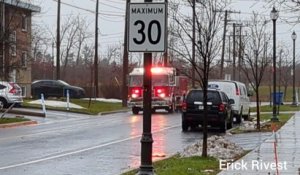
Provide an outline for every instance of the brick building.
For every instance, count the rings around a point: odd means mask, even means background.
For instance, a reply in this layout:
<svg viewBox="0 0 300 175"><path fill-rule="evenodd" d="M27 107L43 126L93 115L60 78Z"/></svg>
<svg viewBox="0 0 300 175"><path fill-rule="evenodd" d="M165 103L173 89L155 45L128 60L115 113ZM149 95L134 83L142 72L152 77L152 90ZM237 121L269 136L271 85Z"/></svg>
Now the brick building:
<svg viewBox="0 0 300 175"><path fill-rule="evenodd" d="M6 81L12 81L18 83L22 88L24 96L29 97L31 93L30 91L31 87L31 66L30 62L31 58L31 37L32 13L40 12L40 7L33 5L28 2L17 0L0 0L0 79Z"/></svg>

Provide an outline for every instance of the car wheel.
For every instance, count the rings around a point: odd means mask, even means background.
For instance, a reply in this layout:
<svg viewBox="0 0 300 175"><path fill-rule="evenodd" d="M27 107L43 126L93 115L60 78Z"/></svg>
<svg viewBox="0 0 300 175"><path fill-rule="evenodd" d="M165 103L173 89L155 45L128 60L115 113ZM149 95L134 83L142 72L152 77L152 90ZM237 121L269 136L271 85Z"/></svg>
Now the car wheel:
<svg viewBox="0 0 300 175"><path fill-rule="evenodd" d="M233 116L232 111L229 118L229 121L227 123L227 129L231 129L233 126Z"/></svg>
<svg viewBox="0 0 300 175"><path fill-rule="evenodd" d="M132 109L132 113L136 115L139 113L139 109L137 107L133 107Z"/></svg>
<svg viewBox="0 0 300 175"><path fill-rule="evenodd" d="M236 115L235 116L237 125L238 124L240 124L242 120L242 116L243 106L240 110L240 113Z"/></svg>
<svg viewBox="0 0 300 175"><path fill-rule="evenodd" d="M151 111L152 114L156 112L156 109L154 108L152 108Z"/></svg>
<svg viewBox="0 0 300 175"><path fill-rule="evenodd" d="M223 121L225 122L221 122L219 128L220 126L220 132L225 133L227 129L227 120Z"/></svg>
<svg viewBox="0 0 300 175"><path fill-rule="evenodd" d="M6 108L7 107L7 103L5 99L4 98L0 98L0 109Z"/></svg>
<svg viewBox="0 0 300 175"><path fill-rule="evenodd" d="M182 121L182 131L184 132L188 131L189 126L186 121Z"/></svg>
<svg viewBox="0 0 300 175"><path fill-rule="evenodd" d="M195 130L198 126L197 124L193 124L190 126L191 130Z"/></svg>
<svg viewBox="0 0 300 175"><path fill-rule="evenodd" d="M249 109L247 114L246 115L242 115L243 119L248 121L250 118L250 109Z"/></svg>

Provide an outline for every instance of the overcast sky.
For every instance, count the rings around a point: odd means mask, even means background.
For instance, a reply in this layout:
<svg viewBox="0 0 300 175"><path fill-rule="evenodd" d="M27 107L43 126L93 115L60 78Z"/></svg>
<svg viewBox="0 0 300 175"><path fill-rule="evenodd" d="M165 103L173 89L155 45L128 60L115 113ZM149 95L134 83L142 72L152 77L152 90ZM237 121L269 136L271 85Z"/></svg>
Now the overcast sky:
<svg viewBox="0 0 300 175"><path fill-rule="evenodd" d="M125 0L99 0L99 9L100 13L99 18L99 30L100 28L99 42L102 46L107 44L122 43L123 41L125 10ZM94 15L96 0L61 0L62 3L61 8L62 24L65 17L71 14L76 15L78 14L83 17L86 17L91 26L87 30L94 33L94 25L95 13ZM228 9L242 12L239 14L231 15L231 18L237 20L249 20L252 12L253 11L259 12L261 15L265 15L266 19L270 19L270 12L272 8L272 4L267 4L262 0L232 0L232 3ZM57 2L54 0L30 0L41 7L42 12L36 15L33 19L34 23L41 25L46 25L51 30L55 32L56 28L56 24ZM299 46L300 48L300 32L299 25L296 26L288 25L280 18L277 22L277 39L278 43L283 42L287 45L292 45L291 33L294 29L299 36L296 42L296 47ZM281 12L279 15L285 19L292 15ZM270 21L269 28L272 32L272 24Z"/></svg>

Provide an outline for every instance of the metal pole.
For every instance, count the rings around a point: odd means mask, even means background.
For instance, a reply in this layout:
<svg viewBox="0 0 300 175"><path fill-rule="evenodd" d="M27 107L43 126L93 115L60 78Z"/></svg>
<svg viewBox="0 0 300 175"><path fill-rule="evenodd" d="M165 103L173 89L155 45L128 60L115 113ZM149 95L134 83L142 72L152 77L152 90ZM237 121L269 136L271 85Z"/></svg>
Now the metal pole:
<svg viewBox="0 0 300 175"><path fill-rule="evenodd" d="M295 40L293 37L293 104L291 105L296 105L297 106L298 105L296 101L296 97L295 86Z"/></svg>
<svg viewBox="0 0 300 175"><path fill-rule="evenodd" d="M153 140L151 130L151 107L152 81L151 71L152 59L152 53L144 53L144 82L143 89L144 87L143 98L143 132L141 140L141 164L139 172L139 175L149 175L155 173L153 172L152 159L152 148Z"/></svg>
<svg viewBox="0 0 300 175"><path fill-rule="evenodd" d="M152 53L144 53L144 65L143 86L143 131L141 141L141 163L138 175L153 175L154 173L152 162L152 148L153 140L151 130L151 108L152 82L151 68L152 64ZM146 0L143 2L148 2L152 3L152 0Z"/></svg>
<svg viewBox="0 0 300 175"><path fill-rule="evenodd" d="M275 121L273 122L279 121L277 117L276 106L276 20L273 19L273 113L271 121Z"/></svg>
<svg viewBox="0 0 300 175"><path fill-rule="evenodd" d="M195 18L196 14L195 9L195 1L197 0L193 0L193 8L192 6L193 10L193 18L192 16L193 24L192 40L192 87L195 88Z"/></svg>

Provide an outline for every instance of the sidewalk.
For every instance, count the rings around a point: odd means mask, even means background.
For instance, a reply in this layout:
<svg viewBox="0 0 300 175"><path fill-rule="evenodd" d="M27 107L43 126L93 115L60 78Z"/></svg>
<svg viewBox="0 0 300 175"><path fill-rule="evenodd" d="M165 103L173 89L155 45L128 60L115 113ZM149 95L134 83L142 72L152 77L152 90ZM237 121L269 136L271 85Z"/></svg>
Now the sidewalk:
<svg viewBox="0 0 300 175"><path fill-rule="evenodd" d="M217 175L282 175L300 175L300 112L296 112L294 116L278 131L269 138L258 147L234 163L225 170L224 170ZM277 158L277 169L276 166L276 156ZM222 162L220 166L226 164ZM275 150L277 150L277 154L275 154ZM221 166L225 169L227 167Z"/></svg>

